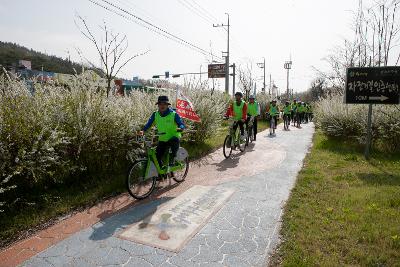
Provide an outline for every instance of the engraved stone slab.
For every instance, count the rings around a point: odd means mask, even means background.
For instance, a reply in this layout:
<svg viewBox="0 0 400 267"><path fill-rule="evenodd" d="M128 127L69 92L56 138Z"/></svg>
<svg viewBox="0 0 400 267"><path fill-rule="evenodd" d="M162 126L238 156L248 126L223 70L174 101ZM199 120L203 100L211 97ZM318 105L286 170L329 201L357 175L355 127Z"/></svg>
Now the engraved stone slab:
<svg viewBox="0 0 400 267"><path fill-rule="evenodd" d="M160 207L155 213L132 225L119 234L120 238L147 245L174 252L179 252L185 245L226 202L234 192L235 190L212 186L204 186L196 185L172 200Z"/></svg>

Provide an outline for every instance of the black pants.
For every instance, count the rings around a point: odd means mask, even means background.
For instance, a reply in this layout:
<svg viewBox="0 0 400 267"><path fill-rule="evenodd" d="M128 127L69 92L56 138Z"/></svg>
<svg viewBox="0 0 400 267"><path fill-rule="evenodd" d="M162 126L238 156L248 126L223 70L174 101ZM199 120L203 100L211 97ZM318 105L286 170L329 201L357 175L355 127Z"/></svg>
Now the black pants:
<svg viewBox="0 0 400 267"><path fill-rule="evenodd" d="M236 122L233 128L234 132L236 132L238 126L240 127L240 131L241 135L244 135L244 122L241 120L240 120Z"/></svg>
<svg viewBox="0 0 400 267"><path fill-rule="evenodd" d="M284 114L283 117L284 122L287 121L288 121L288 125L290 125L291 118L291 114Z"/></svg>
<svg viewBox="0 0 400 267"><path fill-rule="evenodd" d="M258 121L256 116L255 115L253 122L253 130L254 140L256 140L257 131L258 127ZM246 122L246 127L248 127L249 122L251 118L251 116L248 116Z"/></svg>
<svg viewBox="0 0 400 267"><path fill-rule="evenodd" d="M300 112L302 113L299 113L299 121L301 125L304 121L304 112Z"/></svg>
<svg viewBox="0 0 400 267"><path fill-rule="evenodd" d="M165 142L159 141L158 145L156 149L156 153L157 159L161 167L163 165L162 160L162 159L166 152L171 148L172 154L172 158L169 160L171 160L176 157L178 151L180 146L180 142L179 138L175 137L174 137L169 140L170 141Z"/></svg>

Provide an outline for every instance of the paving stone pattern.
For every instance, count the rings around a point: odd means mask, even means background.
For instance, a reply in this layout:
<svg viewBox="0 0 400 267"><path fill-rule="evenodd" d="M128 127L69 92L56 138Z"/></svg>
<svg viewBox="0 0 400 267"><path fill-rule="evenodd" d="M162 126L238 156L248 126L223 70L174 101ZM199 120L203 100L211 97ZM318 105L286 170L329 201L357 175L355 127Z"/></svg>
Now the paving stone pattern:
<svg viewBox="0 0 400 267"><path fill-rule="evenodd" d="M22 266L35 266L39 267L52 266L180 266L265 266L268 260L268 256L279 240L279 230L282 208L294 184L298 172L301 168L302 162L311 143L314 130L313 124L309 124L300 130L294 129L290 132L277 131L277 137L269 138L266 131L259 135L257 139L268 138L269 142L278 144L280 148L286 151L286 157L282 163L275 168L251 177L245 177L218 185L222 187L234 188L236 192L225 205L184 248L177 254L120 239L113 235L155 211L159 205L170 199L162 198L147 204L134 207L125 212L111 217L75 234L23 263ZM267 165L269 159L262 159Z"/></svg>

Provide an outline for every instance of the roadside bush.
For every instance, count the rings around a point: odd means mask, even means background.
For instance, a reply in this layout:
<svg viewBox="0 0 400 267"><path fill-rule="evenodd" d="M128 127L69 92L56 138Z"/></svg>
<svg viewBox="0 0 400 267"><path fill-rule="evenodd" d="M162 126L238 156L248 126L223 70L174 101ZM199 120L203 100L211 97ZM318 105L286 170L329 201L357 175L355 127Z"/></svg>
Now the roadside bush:
<svg viewBox="0 0 400 267"><path fill-rule="evenodd" d="M355 140L361 144L366 144L368 105L347 105L343 103L343 96L339 94L322 99L316 103L314 111L316 126L320 128L326 135L333 137L343 137ZM372 127L372 132L373 142L384 149L390 151L400 150L400 110L398 106L375 105L373 110Z"/></svg>
<svg viewBox="0 0 400 267"><path fill-rule="evenodd" d="M185 83L183 93L190 99L194 106L197 113L201 119L201 123L196 123L186 120L185 122L188 128L194 130L186 138L192 141L201 142L214 135L221 126L223 119L223 115L226 113L230 97L221 92L217 91L212 93L207 87L206 83Z"/></svg>
<svg viewBox="0 0 400 267"><path fill-rule="evenodd" d="M124 170L129 162L126 158L135 153L137 146L131 142L136 133L145 123L155 109L155 105L158 95L139 92L134 92L125 97L111 96L107 98L90 75L84 74L78 76L66 86L34 83L34 95L23 81L13 80L6 76L0 76L0 205L12 202L22 204L29 201L29 192L56 184L89 182L96 177L103 177ZM222 93L214 92L213 96L202 86L184 88L185 93L193 102L203 122L197 124L186 122L195 131L185 138L201 142L214 133L220 127L227 100Z"/></svg>
<svg viewBox="0 0 400 267"><path fill-rule="evenodd" d="M264 93L259 93L258 95L257 93L256 99L260 106L261 112L261 117L264 118L265 118L265 115L267 107L272 99L271 98L268 94Z"/></svg>

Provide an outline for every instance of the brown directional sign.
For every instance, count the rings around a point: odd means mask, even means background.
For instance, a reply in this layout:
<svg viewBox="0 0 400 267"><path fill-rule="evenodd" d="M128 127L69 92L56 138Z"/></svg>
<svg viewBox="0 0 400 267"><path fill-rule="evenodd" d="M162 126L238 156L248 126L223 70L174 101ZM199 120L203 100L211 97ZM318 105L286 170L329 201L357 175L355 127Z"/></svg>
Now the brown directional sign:
<svg viewBox="0 0 400 267"><path fill-rule="evenodd" d="M226 74L226 64L209 64L208 67L208 78L225 78Z"/></svg>
<svg viewBox="0 0 400 267"><path fill-rule="evenodd" d="M367 67L365 68L348 68L347 72L345 98L345 103L350 104L400 104L400 67Z"/></svg>

